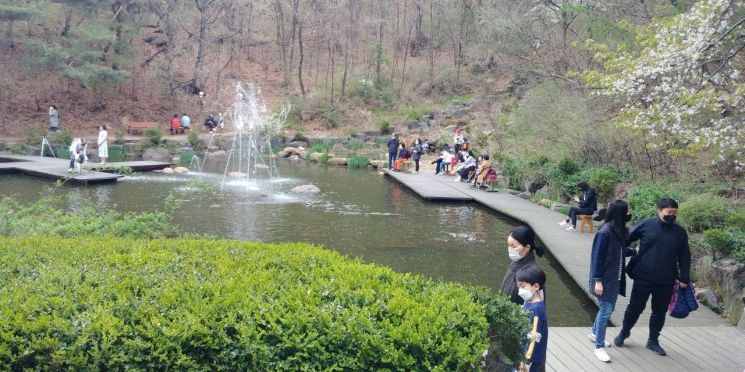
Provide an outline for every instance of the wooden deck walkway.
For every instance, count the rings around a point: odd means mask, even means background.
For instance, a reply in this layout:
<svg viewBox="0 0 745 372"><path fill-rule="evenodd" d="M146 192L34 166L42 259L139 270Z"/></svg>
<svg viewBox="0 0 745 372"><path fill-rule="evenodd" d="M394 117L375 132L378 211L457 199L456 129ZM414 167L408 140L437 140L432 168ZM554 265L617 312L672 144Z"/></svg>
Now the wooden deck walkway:
<svg viewBox="0 0 745 372"><path fill-rule="evenodd" d="M116 182L119 178L124 177L120 174L112 173L97 170L101 167L97 164L86 164L81 174L67 172L69 164L69 160L46 157L19 155L0 155L0 174L9 173L18 173L55 180L69 178L70 182L85 184ZM167 163L148 161L135 161L131 162L115 162L107 163L107 168L117 168L128 167L135 171L150 171L169 167L172 163Z"/></svg>
<svg viewBox="0 0 745 372"><path fill-rule="evenodd" d="M572 278L592 300L597 301L588 291L590 255L594 234L565 231L558 223L566 216L505 192L487 192L471 188L465 183L455 182L453 177L439 176L429 173L410 173L390 172L386 170L386 174L412 190L423 198L429 200L473 201L531 226L545 246ZM660 343L670 351L671 346L675 351L670 353L671 357L678 355L704 360L711 354L711 348L700 344L714 345L718 342L726 343L726 354L738 355L740 359L734 358L730 364L710 364L700 369L680 358L676 358L678 362L661 359L645 349L632 355L643 360L629 368L611 363L611 370L642 370L659 358L660 362L647 371L672 370L681 370L673 367L679 364L687 365L694 370L745 370L745 333L733 326L709 309L703 306L685 319L667 318L662 335L676 341L693 340L694 349L675 346L663 338ZM554 370L596 370L603 364L573 364L566 360L580 349L587 348L582 357L593 363L597 362L592 353L592 345L586 337L591 325L583 328L552 327L549 344L555 357L548 357L556 363L567 363L571 365L554 364ZM650 312L649 304L632 331L629 350L644 348ZM620 325L628 302L628 297L619 297L611 320L613 324ZM609 328L607 341L616 336L619 328ZM414 189L426 184L426 192L418 192ZM453 193L458 193L457 198L447 199ZM494 242L495 246L503 246L504 242ZM627 284L630 293L632 281ZM669 369L665 363L671 363ZM618 351L611 348L612 353Z"/></svg>

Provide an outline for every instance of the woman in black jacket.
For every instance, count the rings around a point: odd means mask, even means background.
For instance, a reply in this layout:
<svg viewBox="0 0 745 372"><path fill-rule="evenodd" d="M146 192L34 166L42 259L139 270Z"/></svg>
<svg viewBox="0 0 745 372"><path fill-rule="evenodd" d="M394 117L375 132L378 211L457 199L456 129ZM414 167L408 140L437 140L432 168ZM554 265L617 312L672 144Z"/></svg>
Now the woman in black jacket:
<svg viewBox="0 0 745 372"><path fill-rule="evenodd" d="M625 262L625 257L634 255L634 250L627 248L626 241L629 234L626 224L629 219L627 203L621 200L615 200L609 203L603 226L599 230L594 239L592 248L589 283L589 292L593 294L598 298L599 310L596 316L591 332L588 336L595 344L595 356L601 361L610 363L610 359L605 348L609 344L605 342L606 326L613 311L619 294L625 296L625 290L626 284L624 272Z"/></svg>

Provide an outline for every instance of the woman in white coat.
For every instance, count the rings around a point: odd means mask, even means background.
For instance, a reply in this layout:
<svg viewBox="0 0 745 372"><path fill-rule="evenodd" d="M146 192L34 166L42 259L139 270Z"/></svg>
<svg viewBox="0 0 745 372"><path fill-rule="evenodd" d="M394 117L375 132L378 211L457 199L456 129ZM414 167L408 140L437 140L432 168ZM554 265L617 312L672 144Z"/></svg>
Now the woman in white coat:
<svg viewBox="0 0 745 372"><path fill-rule="evenodd" d="M100 125L99 127L98 142L97 140L98 150L98 155L101 160L101 165L105 165L108 157L107 131L106 125Z"/></svg>

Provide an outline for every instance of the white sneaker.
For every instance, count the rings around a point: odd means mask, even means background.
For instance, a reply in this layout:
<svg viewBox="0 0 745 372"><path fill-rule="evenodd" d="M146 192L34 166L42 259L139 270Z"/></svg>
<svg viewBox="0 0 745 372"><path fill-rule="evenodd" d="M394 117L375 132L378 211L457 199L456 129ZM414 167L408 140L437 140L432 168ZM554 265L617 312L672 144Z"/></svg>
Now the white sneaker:
<svg viewBox="0 0 745 372"><path fill-rule="evenodd" d="M568 226L569 224L569 222L565 219L566 220L562 220L559 224L561 226Z"/></svg>
<svg viewBox="0 0 745 372"><path fill-rule="evenodd" d="M593 333L589 333L587 336L590 341L594 344L596 343L596 335ZM611 346L611 343L607 341L604 341L604 346L607 348Z"/></svg>
<svg viewBox="0 0 745 372"><path fill-rule="evenodd" d="M455 177L454 182L459 182L460 180L460 176L456 176L456 179Z"/></svg>
<svg viewBox="0 0 745 372"><path fill-rule="evenodd" d="M605 349L606 348L596 348L594 351L594 355L602 362L606 363L610 362L610 358Z"/></svg>
<svg viewBox="0 0 745 372"><path fill-rule="evenodd" d="M577 231L576 230L576 228L574 226L570 226L564 230L571 232Z"/></svg>

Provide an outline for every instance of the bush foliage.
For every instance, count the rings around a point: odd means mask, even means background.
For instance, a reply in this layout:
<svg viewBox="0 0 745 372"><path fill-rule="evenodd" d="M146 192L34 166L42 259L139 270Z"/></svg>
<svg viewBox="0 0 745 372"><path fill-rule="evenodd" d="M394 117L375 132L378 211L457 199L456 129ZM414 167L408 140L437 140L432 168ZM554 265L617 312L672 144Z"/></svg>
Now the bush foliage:
<svg viewBox="0 0 745 372"><path fill-rule="evenodd" d="M636 223L644 219L657 215L656 206L657 201L666 197L672 198L680 203L681 199L677 196L658 186L654 185L640 185L633 188L629 194L627 200L632 217L632 222Z"/></svg>
<svg viewBox="0 0 745 372"><path fill-rule="evenodd" d="M139 240L124 238L76 238L25 237L21 238L0 238L0 315L0 367L4 370L40 369L57 370L169 370L455 370L476 369L486 348L497 354L518 358L520 340L527 330L526 317L507 299L489 294L487 290L440 282L346 259L336 253L303 244L265 245L245 242L174 239Z"/></svg>
<svg viewBox="0 0 745 372"><path fill-rule="evenodd" d="M693 195L687 200L679 205L678 215L682 224L689 228L692 232L699 232L714 227L723 225L729 215L729 210L727 202L724 198L708 194Z"/></svg>

